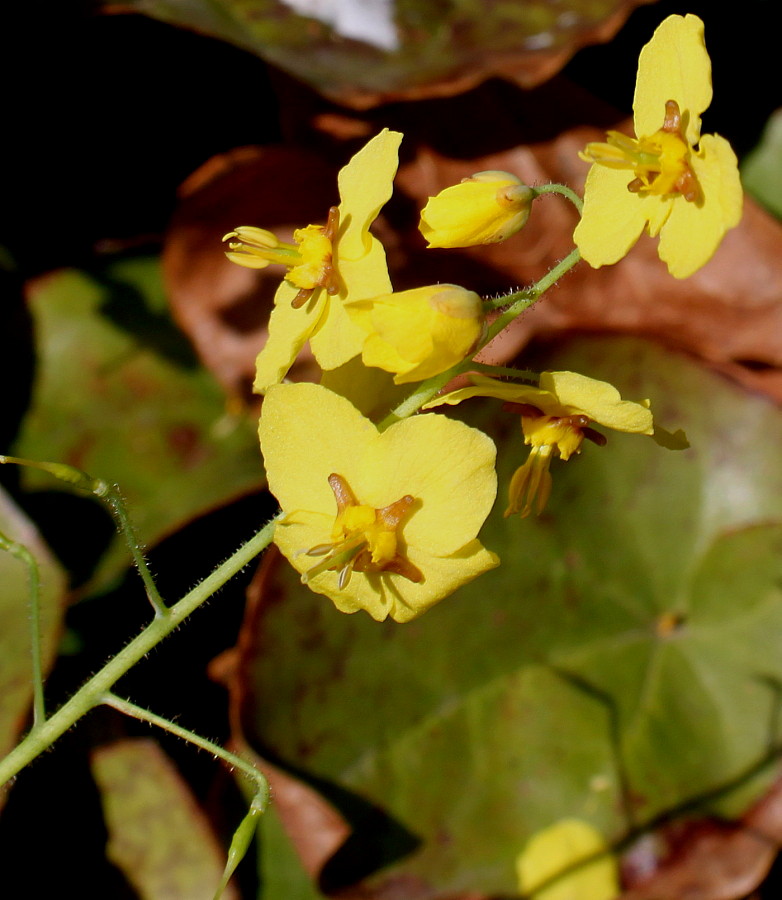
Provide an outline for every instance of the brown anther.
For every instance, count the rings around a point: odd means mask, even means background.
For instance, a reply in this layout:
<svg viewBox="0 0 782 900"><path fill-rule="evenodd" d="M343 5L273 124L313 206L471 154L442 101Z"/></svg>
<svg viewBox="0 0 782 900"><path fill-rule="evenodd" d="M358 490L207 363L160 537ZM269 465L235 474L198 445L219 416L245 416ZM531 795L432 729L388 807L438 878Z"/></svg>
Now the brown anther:
<svg viewBox="0 0 782 900"><path fill-rule="evenodd" d="M677 102L673 100L667 100L665 106L665 117L662 130L669 133L681 133L681 116L680 109Z"/></svg>
<svg viewBox="0 0 782 900"><path fill-rule="evenodd" d="M581 429L587 428L591 420L588 416L581 414L563 417L559 417L555 420L561 424L570 427Z"/></svg>
<svg viewBox="0 0 782 900"><path fill-rule="evenodd" d="M337 504L338 512L343 512L347 507L359 505L347 481L340 475L333 473L328 476L328 483L334 495Z"/></svg>
<svg viewBox="0 0 782 900"><path fill-rule="evenodd" d="M317 288L305 288L299 290L291 302L291 307L294 309L299 309L307 302Z"/></svg>
<svg viewBox="0 0 782 900"><path fill-rule="evenodd" d="M410 495L406 495L393 503L381 509L377 509L377 517L388 530L394 530L399 526L401 522L415 502L415 498Z"/></svg>
<svg viewBox="0 0 782 900"><path fill-rule="evenodd" d="M583 436L587 439L599 446L605 446L607 442L607 437L603 434L589 427L587 427L582 429Z"/></svg>
<svg viewBox="0 0 782 900"><path fill-rule="evenodd" d="M632 193L638 193L644 188L648 186L643 180L639 178L634 178L627 186L627 190Z"/></svg>
<svg viewBox="0 0 782 900"><path fill-rule="evenodd" d="M699 183L693 172L688 169L679 178L674 186L674 190L681 194L687 202L696 202L700 200L702 195Z"/></svg>

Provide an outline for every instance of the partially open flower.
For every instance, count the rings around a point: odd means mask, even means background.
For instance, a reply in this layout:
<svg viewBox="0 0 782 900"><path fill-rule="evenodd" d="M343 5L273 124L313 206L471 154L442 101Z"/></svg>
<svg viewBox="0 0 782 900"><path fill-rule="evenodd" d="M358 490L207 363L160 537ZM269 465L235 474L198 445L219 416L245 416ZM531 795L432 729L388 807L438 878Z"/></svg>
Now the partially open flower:
<svg viewBox="0 0 782 900"><path fill-rule="evenodd" d="M398 422L381 433L344 398L317 384L281 384L270 388L264 402L259 431L270 488L285 514L275 531L275 542L311 589L330 597L339 610L350 613L363 609L380 622L389 615L398 622L411 620L464 584L498 564L498 557L484 548L476 537L496 497L495 451L493 442L484 433L438 414L421 415Z"/></svg>
<svg viewBox="0 0 782 900"><path fill-rule="evenodd" d="M638 403L621 399L619 392L611 384L571 372L542 372L539 387L497 381L490 377L472 375L473 386L457 390L431 402L427 407L445 403L453 405L474 396L494 397L506 401L506 409L520 414L524 443L532 447L529 458L513 475L509 489L509 503L505 517L519 512L524 518L534 510L539 514L546 505L551 489L550 462L556 455L565 461L580 451L584 437L598 444L605 444L605 437L590 427L593 423L622 432L653 435L653 419L648 400Z"/></svg>
<svg viewBox="0 0 782 900"><path fill-rule="evenodd" d="M718 135L700 135L700 114L710 105L712 95L710 62L703 39L703 22L695 15L667 17L640 54L633 109L636 138L609 131L606 143L589 143L581 157L593 163L586 180L583 214L573 236L583 258L594 267L615 263L628 252L646 226L651 236L660 235L658 253L674 277L686 278L710 260L727 231L741 221L742 195L736 157L727 141Z"/></svg>
<svg viewBox="0 0 782 900"><path fill-rule="evenodd" d="M500 171L485 171L471 176L431 197L422 212L419 228L431 248L455 248L501 242L518 231L526 224L535 192L512 174Z"/></svg>
<svg viewBox="0 0 782 900"><path fill-rule="evenodd" d="M366 366L376 367L395 374L394 381L399 384L422 380L444 371L464 359L476 345L483 328L483 311L480 296L456 285L438 284L346 303L348 316L367 334L362 351L362 359Z"/></svg>
<svg viewBox="0 0 782 900"><path fill-rule="evenodd" d="M384 129L364 146L339 173L338 182L341 204L330 210L326 226L309 225L294 232L294 244L281 243L272 233L259 228L243 226L226 235L230 249L227 255L232 261L249 268L263 268L271 264L283 264L288 270L275 296L275 305L270 318L268 339L257 359L254 389L259 393L282 380L305 343L309 340L316 360L323 370L335 369L360 353L366 335L347 316L343 305L348 301L390 292L391 288L383 247L369 232L369 228L390 196L397 167L401 134Z"/></svg>

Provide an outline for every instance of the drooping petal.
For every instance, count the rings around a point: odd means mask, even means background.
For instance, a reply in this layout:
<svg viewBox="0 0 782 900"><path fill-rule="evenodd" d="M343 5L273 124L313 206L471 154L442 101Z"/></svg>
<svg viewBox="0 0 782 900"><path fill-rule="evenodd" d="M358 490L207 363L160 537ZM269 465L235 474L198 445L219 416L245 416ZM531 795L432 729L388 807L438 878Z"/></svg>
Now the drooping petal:
<svg viewBox="0 0 782 900"><path fill-rule="evenodd" d="M540 381L541 388L555 394L564 407L584 412L595 423L623 432L653 434L653 416L648 407L648 401L641 403L623 400L618 390L609 383L590 378L574 372L543 372Z"/></svg>
<svg viewBox="0 0 782 900"><path fill-rule="evenodd" d="M704 135L701 141L700 152L691 156L691 164L704 194L702 204L678 202L660 233L659 256L667 264L670 274L677 278L686 278L704 265L715 253L727 230L737 225L741 218L743 197L736 156L726 140L716 135Z"/></svg>
<svg viewBox="0 0 782 900"><path fill-rule="evenodd" d="M277 291L274 307L269 320L267 341L256 358L256 376L253 387L254 392L262 394L272 385L278 383L284 378L304 345L318 326L323 315L328 298L316 294L301 308L293 310L291 303L297 292L295 288L283 281Z"/></svg>
<svg viewBox="0 0 782 900"><path fill-rule="evenodd" d="M402 139L401 133L384 129L359 150L338 174L338 185L341 202L339 209L340 213L339 251L341 260L356 260L370 251L369 227L391 195L394 176L398 165L398 149Z"/></svg>
<svg viewBox="0 0 782 900"><path fill-rule="evenodd" d="M691 147L698 143L701 128L700 115L710 105L712 97L711 64L704 42L704 25L699 17L689 14L683 17L676 15L669 16L659 25L650 41L642 50L640 55L633 107L635 130L638 138L649 137L663 126L666 100L676 100L683 116L683 133Z"/></svg>
<svg viewBox="0 0 782 900"><path fill-rule="evenodd" d="M653 417L646 401L639 403L622 399L618 390L609 383L590 378L577 373L565 372L542 372L539 387L509 382L501 382L489 377L474 374L470 376L474 386L459 389L426 404L424 408L429 408L443 403L455 405L466 399L477 396L491 397L508 402L533 406L546 416L559 417L584 414L595 423L620 431L645 434L653 434Z"/></svg>
<svg viewBox="0 0 782 900"><path fill-rule="evenodd" d="M583 259L595 268L614 263L625 256L637 240L649 220L666 216L671 208L656 196L641 196L628 191L627 186L632 179L632 173L594 164L587 175L582 217L574 232L574 239Z"/></svg>
<svg viewBox="0 0 782 900"><path fill-rule="evenodd" d="M404 527L404 537L409 545L438 556L450 555L476 537L495 500L497 487L494 467L496 451L493 441L485 434L460 422L435 414L425 414L398 422L381 434L381 441L372 447L362 477L366 502L376 506L387 503L386 494L394 498L410 493L421 503Z"/></svg>

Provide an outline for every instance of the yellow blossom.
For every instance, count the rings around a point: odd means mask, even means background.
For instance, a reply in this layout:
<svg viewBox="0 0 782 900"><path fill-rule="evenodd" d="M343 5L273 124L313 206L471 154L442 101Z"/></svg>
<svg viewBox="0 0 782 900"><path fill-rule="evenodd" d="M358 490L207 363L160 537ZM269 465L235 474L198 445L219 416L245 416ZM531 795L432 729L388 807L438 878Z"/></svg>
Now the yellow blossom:
<svg viewBox="0 0 782 900"><path fill-rule="evenodd" d="M337 368L361 352L365 333L348 318L343 305L349 301L391 292L383 246L369 232L370 226L390 196L398 162L398 148L402 137L400 133L384 129L361 149L338 174L340 205L331 209L326 226L310 225L294 232L294 244L285 244L263 229L244 226L227 235L230 250L227 255L235 263L259 269L273 263L285 265L289 270L276 293L266 344L258 356L254 389L260 393L283 379L302 347L309 340L315 358L324 371Z"/></svg>
<svg viewBox="0 0 782 900"><path fill-rule="evenodd" d="M330 597L340 611L350 613L363 609L380 622L390 615L397 622L409 621L478 575L498 565L498 557L483 547L476 537L496 497L495 452L493 443L484 433L438 414L426 414L403 420L381 432L345 399L319 385L303 383L271 386L264 402L259 431L270 488L285 514L276 529L274 541L311 589Z"/></svg>
<svg viewBox="0 0 782 900"><path fill-rule="evenodd" d="M713 255L727 231L739 223L742 210L742 194L736 158L727 140L715 134L700 135L700 114L710 105L712 95L710 62L703 39L704 23L695 15L671 16L664 20L640 54L633 109L636 138L609 131L606 143L589 143L581 157L593 163L587 177L582 218L573 236L583 258L594 267L615 263L630 250L646 226L651 236L660 236L658 253L674 277L686 278L706 263Z"/></svg>
<svg viewBox="0 0 782 900"><path fill-rule="evenodd" d="M367 336L362 349L362 358L365 366L376 367L395 374L394 382L398 384L420 381L444 371L464 359L476 345L483 329L483 311L480 297L473 292L452 284L439 284L346 303L346 309L351 319L363 329Z"/></svg>
<svg viewBox="0 0 782 900"><path fill-rule="evenodd" d="M526 224L535 192L512 174L500 171L485 171L464 179L461 183L447 188L429 200L422 212L419 228L431 248L454 248L501 242L517 232Z"/></svg>
<svg viewBox="0 0 782 900"><path fill-rule="evenodd" d="M605 839L597 829L586 821L572 818L563 819L536 833L530 838L516 862L520 892L526 897L532 897L536 900L614 900L620 896L617 860L609 852Z"/></svg>
<svg viewBox="0 0 782 900"><path fill-rule="evenodd" d="M590 427L593 423L622 432L653 435L653 419L648 399L639 403L623 400L616 388L608 383L571 372L542 372L539 387L498 381L490 377L471 375L473 385L450 393L431 402L425 408L444 403L453 405L474 396L486 396L504 400L512 411L520 413L524 442L532 448L528 460L513 474L509 488L509 505L505 513L506 517L519 512L523 518L534 510L539 514L545 506L551 491L550 462L556 455L566 461L580 450L585 437L599 444L605 443L605 437Z"/></svg>

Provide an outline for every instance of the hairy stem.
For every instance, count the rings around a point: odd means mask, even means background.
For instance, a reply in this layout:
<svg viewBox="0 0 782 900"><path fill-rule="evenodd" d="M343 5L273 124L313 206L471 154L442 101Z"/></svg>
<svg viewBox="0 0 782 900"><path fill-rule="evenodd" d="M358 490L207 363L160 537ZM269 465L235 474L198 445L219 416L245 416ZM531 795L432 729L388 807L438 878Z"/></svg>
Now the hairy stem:
<svg viewBox="0 0 782 900"><path fill-rule="evenodd" d="M99 698L99 702L115 709L129 716L156 726L204 750L221 759L231 767L239 770L256 786L258 797L256 804L263 812L268 804L270 794L268 781L264 775L250 763L213 742L129 701L123 699L109 692Z"/></svg>
<svg viewBox="0 0 782 900"><path fill-rule="evenodd" d="M117 680L174 630L193 612L271 543L278 515L163 615L157 617L87 682L61 707L47 720L30 732L0 763L0 785L4 784L41 753L91 709L104 702L105 697Z"/></svg>
<svg viewBox="0 0 782 900"><path fill-rule="evenodd" d="M30 641L32 672L33 702L33 730L37 729L45 720L45 707L43 685L43 668L42 661L40 611L40 575L36 559L26 546L11 539L0 533L0 549L8 552L26 566L28 573L30 620Z"/></svg>
<svg viewBox="0 0 782 900"><path fill-rule="evenodd" d="M535 284L521 291L512 293L493 301L493 305L508 306L490 325L476 352L480 351L517 317L523 311L534 304L542 294L552 286L581 260L579 249L575 248ZM448 370L423 382L379 423L378 428L382 431L395 422L412 415L433 398L452 378L475 368L475 362L471 358L462 361Z"/></svg>

